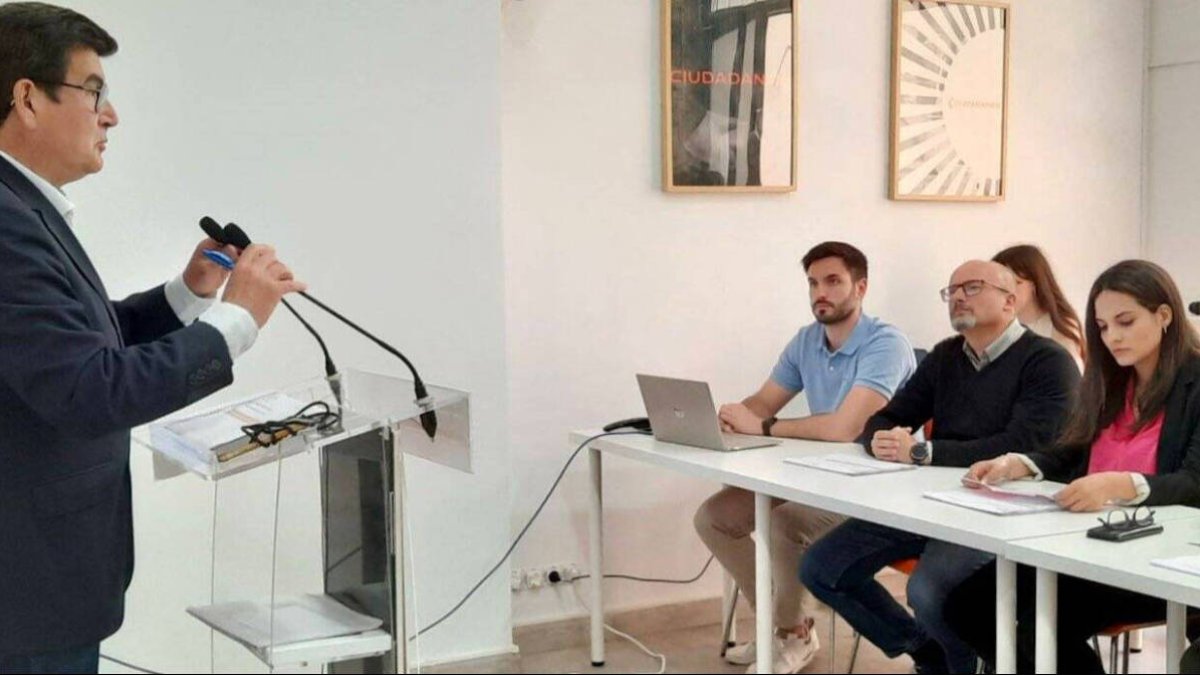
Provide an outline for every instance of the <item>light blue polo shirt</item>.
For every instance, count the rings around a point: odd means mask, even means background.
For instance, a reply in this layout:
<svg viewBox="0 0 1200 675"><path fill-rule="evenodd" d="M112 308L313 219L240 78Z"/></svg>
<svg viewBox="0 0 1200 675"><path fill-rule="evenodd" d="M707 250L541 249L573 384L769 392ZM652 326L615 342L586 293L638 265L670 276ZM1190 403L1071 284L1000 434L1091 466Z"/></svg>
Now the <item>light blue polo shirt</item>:
<svg viewBox="0 0 1200 675"><path fill-rule="evenodd" d="M803 327L785 348L771 374L771 381L792 392L805 391L811 414L834 413L853 386L863 386L879 393L889 400L915 370L916 364L913 348L906 336L895 327L863 313L848 340L835 352L830 352L826 342L823 324L815 323Z"/></svg>

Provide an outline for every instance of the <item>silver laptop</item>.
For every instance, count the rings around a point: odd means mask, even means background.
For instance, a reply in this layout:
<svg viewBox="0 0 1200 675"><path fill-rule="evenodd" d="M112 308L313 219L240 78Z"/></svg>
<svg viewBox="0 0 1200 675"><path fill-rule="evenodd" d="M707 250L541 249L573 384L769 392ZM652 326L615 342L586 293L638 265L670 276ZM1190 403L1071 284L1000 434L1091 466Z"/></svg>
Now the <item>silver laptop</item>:
<svg viewBox="0 0 1200 675"><path fill-rule="evenodd" d="M729 451L772 446L780 444L780 440L757 436L722 432L708 383L702 382L638 374L637 379L655 438L662 441L723 451Z"/></svg>

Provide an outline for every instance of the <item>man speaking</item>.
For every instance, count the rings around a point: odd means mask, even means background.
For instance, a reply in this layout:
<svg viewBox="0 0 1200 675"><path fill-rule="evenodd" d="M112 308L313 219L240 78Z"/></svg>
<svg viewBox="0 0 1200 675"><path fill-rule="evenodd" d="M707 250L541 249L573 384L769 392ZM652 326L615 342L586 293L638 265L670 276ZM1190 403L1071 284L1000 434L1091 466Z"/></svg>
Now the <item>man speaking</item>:
<svg viewBox="0 0 1200 675"><path fill-rule="evenodd" d="M133 541L129 461L130 429L182 408L232 383L232 361L249 348L283 296L305 288L267 246L222 250L238 261L231 275L205 258L201 251L221 246L208 238L198 245L182 274L164 285L113 303L72 229L88 216L77 211L61 188L101 169L110 131L119 123L100 60L118 51L115 40L91 20L73 11L38 2L0 4L0 672L98 672L99 642L114 633L123 622L124 594L133 574Z"/></svg>

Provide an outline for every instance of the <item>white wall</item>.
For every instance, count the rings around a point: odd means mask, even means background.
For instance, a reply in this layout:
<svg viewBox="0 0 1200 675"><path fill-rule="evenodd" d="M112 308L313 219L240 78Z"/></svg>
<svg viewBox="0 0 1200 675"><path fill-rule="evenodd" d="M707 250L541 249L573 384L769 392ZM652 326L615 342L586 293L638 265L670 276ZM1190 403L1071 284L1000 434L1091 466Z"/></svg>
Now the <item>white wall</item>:
<svg viewBox="0 0 1200 675"><path fill-rule="evenodd" d="M420 626L443 614L491 565L508 540L509 476L507 456L502 244L499 218L498 3L437 0L330 2L289 0L181 2L150 0L67 0L113 33L122 49L105 64L122 124L112 131L105 172L67 188L77 206L80 235L115 297L162 281L176 273L201 235L195 223L203 213L240 223L258 240L272 243L316 294L406 351L428 381L472 391L477 474L465 477L417 460L409 465ZM105 653L163 672L209 670L209 636L182 609L207 601L210 487L189 477L153 485L147 451L133 449L138 558L125 629L104 645ZM319 351L282 307L253 349L235 366L236 384L218 396L221 401L322 373ZM422 658L434 660L504 650L510 646L508 576L503 570L465 610L421 641ZM354 367L408 377L401 364L310 309L342 369Z"/></svg>
<svg viewBox="0 0 1200 675"><path fill-rule="evenodd" d="M566 432L642 412L633 373L675 374L708 380L721 400L741 399L762 383L782 346L800 325L811 322L799 259L815 242L836 237L860 245L872 262L868 310L902 326L916 345L929 346L950 331L936 292L957 262L990 255L1007 244L1030 240L1044 246L1072 300L1081 304L1092 279L1110 262L1137 254L1139 230L1144 4L1138 0L1013 1L1008 201L996 204L897 203L886 200L891 3L880 0L803 0L800 4L799 191L781 195L668 195L660 192L659 3L642 0L524 0L505 5L503 17L503 213L506 260L511 445L514 475L514 526L524 523L567 456ZM716 485L681 479L645 466L610 458L606 466L608 570L669 577L691 576L708 556L691 529L692 511ZM524 567L586 561L586 461L574 466L513 563ZM702 583L690 586L648 586L613 580L605 586L610 608L647 605L718 594L718 574L710 573ZM581 612L577 601L565 590L540 590L514 598L514 619L519 625Z"/></svg>
<svg viewBox="0 0 1200 675"><path fill-rule="evenodd" d="M1148 71L1150 97L1147 122L1147 186L1146 241L1148 255L1165 266L1177 282L1186 302L1200 300L1200 270L1195 262L1200 249L1200 229L1195 215L1200 211L1200 192L1195 189L1200 172L1200 4L1189 0L1152 0L1150 18L1150 61Z"/></svg>

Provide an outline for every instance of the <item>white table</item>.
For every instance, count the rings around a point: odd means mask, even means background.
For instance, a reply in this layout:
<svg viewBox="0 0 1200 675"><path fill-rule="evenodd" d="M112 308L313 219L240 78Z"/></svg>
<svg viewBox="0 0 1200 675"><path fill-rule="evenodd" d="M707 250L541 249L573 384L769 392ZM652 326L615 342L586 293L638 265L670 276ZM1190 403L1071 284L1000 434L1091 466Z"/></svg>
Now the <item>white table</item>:
<svg viewBox="0 0 1200 675"><path fill-rule="evenodd" d="M756 599L756 639L759 645L771 645L772 623L770 531L770 499L774 497L881 524L991 553L997 556L997 673L1016 672L1016 563L1007 557L1008 542L1028 538L1083 531L1095 524L1095 515L1060 512L1012 516L996 516L924 498L924 492L956 488L964 471L960 468L922 467L911 471L858 477L846 476L785 463L784 458L839 453L862 454L859 445L790 440L777 447L725 453L659 442L649 436L615 436L595 440L589 445L590 487L590 566L594 580L602 579L603 562L602 511L602 453L640 461L691 476L746 489L755 493ZM604 662L602 583L592 584L591 611L592 663L599 666ZM761 673L771 673L771 649L758 649L757 669ZM601 431L572 432L570 439L572 449Z"/></svg>
<svg viewBox="0 0 1200 675"><path fill-rule="evenodd" d="M1200 577L1151 565L1150 560L1200 554L1200 548L1192 543L1200 541L1200 511L1183 507L1156 507L1156 521L1165 525L1163 534L1120 543L1087 538L1082 532L1014 541L1009 548L1009 559L1037 568L1036 671L1049 673L1056 672L1057 612L1057 574L1065 574L1167 600L1167 640L1165 673L1179 673L1179 658L1185 648L1186 606L1200 606Z"/></svg>

